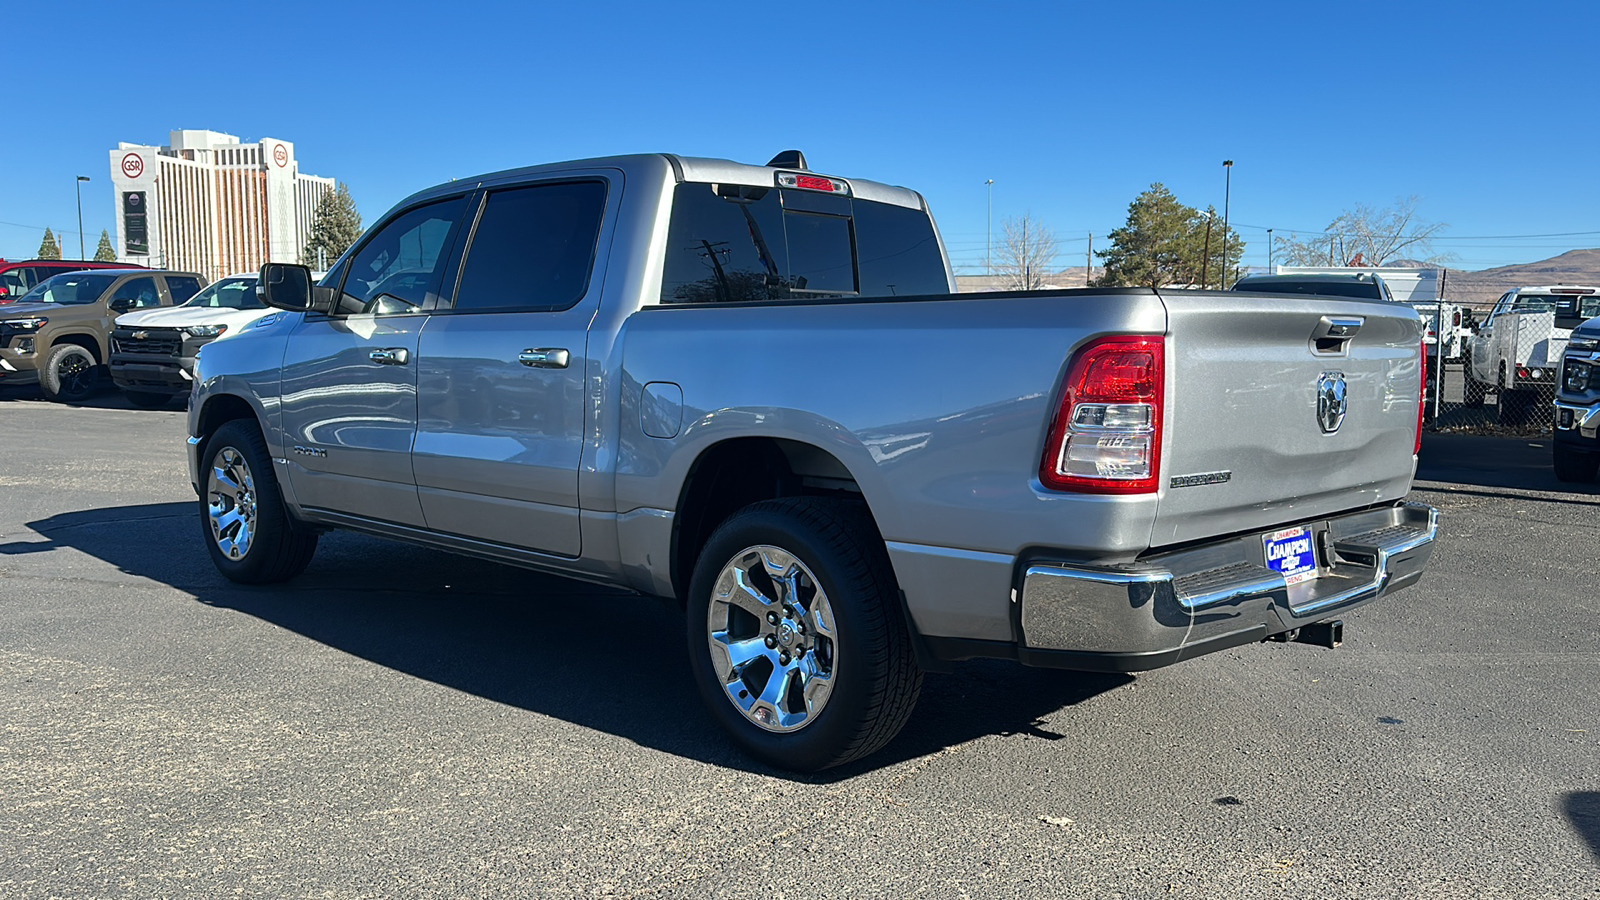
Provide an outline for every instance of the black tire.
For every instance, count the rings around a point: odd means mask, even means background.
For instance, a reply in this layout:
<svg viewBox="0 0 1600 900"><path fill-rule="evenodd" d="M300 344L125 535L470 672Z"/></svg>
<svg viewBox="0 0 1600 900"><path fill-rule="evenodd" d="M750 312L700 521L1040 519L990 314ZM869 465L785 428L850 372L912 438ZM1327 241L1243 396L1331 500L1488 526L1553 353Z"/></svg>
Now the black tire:
<svg viewBox="0 0 1600 900"><path fill-rule="evenodd" d="M58 402L79 402L88 398L92 393L96 379L98 366L91 352L86 348L76 344L60 344L51 348L46 356L44 365L39 374L41 391L46 399Z"/></svg>
<svg viewBox="0 0 1600 900"><path fill-rule="evenodd" d="M1463 360L1465 380L1463 394L1464 405L1469 408L1480 408L1485 404L1486 386L1482 383L1477 381L1472 374L1472 361L1470 353L1466 353Z"/></svg>
<svg viewBox="0 0 1600 900"><path fill-rule="evenodd" d="M1553 445L1553 457L1554 471L1558 480L1569 483L1592 483L1600 471L1600 454L1582 452L1565 447L1558 443Z"/></svg>
<svg viewBox="0 0 1600 900"><path fill-rule="evenodd" d="M200 448L202 495L198 504L202 535L215 567L228 579L243 584L268 584L288 580L303 572L311 560L318 542L318 533L294 521L285 506L262 434L253 420L233 420L222 425Z"/></svg>
<svg viewBox="0 0 1600 900"><path fill-rule="evenodd" d="M884 746L901 730L915 706L923 682L898 596L897 583L881 536L861 504L812 497L758 502L732 515L713 532L696 564L686 607L688 644L693 678L711 715L746 753L773 766L799 771L817 771L867 756ZM816 714L804 711L804 724L783 732L764 728L732 698L745 682L737 673L724 681L713 659L713 595L723 574L759 547L774 548L794 558L815 580L818 591L795 605L814 611L820 603L831 609L834 638L804 631L803 637L814 642L812 657L825 670L830 691ZM771 656L785 651L769 640L766 666L771 678L779 671ZM724 603L728 635L733 633L731 605ZM787 687L774 696L795 699ZM797 681L797 689L803 698L807 684ZM765 629L760 620L746 613L750 622ZM764 665L755 659L745 669ZM808 613L797 620L811 621Z"/></svg>
<svg viewBox="0 0 1600 900"><path fill-rule="evenodd" d="M128 400L135 406L146 409L158 409L166 407L171 404L174 395L153 392L126 390L125 394Z"/></svg>

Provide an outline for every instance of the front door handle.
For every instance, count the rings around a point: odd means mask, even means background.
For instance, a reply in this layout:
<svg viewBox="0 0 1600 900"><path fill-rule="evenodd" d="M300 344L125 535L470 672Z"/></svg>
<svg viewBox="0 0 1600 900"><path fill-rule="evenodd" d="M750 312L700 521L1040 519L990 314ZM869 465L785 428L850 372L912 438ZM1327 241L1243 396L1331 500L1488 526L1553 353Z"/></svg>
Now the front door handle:
<svg viewBox="0 0 1600 900"><path fill-rule="evenodd" d="M409 361L409 351L405 348L383 348L370 351L369 357L373 362L388 365L406 365Z"/></svg>
<svg viewBox="0 0 1600 900"><path fill-rule="evenodd" d="M571 359L568 349L552 348L530 348L519 352L518 361L525 366L544 368L567 368Z"/></svg>

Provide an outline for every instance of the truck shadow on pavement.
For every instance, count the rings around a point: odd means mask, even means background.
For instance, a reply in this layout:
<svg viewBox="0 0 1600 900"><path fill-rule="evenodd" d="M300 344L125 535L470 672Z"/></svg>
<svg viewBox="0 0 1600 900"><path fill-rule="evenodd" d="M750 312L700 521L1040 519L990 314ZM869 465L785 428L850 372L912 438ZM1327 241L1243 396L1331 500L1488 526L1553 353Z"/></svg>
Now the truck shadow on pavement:
<svg viewBox="0 0 1600 900"><path fill-rule="evenodd" d="M1425 433L1416 476L1422 487L1434 490L1446 484L1449 490L1459 490L1458 486L1480 489L1462 492L1491 496L1505 496L1499 488L1576 495L1565 502L1586 503L1600 500L1600 483L1579 484L1562 482L1555 477L1550 437L1510 437Z"/></svg>
<svg viewBox="0 0 1600 900"><path fill-rule="evenodd" d="M817 775L799 776L768 768L736 751L705 712L689 675L683 614L671 602L451 554L339 531L325 536L307 573L282 586L237 586L216 573L201 542L193 503L168 503L67 512L27 524L47 540L0 543L0 556L46 553L66 547L91 555L131 575L164 583L213 607L235 610L370 662L496 702L622 737L643 746L712 764L815 783L838 781L985 736L1061 739L1042 724L1046 716L1133 681L1130 676L1029 669L1008 662L974 661L957 665L955 673L927 675L920 703L906 729L888 747L868 759Z"/></svg>
<svg viewBox="0 0 1600 900"><path fill-rule="evenodd" d="M1591 853L1600 863L1600 792L1573 792L1565 795L1562 809L1563 813L1572 827L1588 844Z"/></svg>

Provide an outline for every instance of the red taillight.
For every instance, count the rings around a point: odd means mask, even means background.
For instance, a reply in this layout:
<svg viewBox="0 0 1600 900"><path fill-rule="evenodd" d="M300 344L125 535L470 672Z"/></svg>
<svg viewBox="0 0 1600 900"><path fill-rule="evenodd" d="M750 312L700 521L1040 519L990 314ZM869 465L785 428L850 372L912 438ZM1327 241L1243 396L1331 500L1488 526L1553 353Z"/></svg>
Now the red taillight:
<svg viewBox="0 0 1600 900"><path fill-rule="evenodd" d="M1164 345L1162 336L1121 336L1098 339L1083 347L1074 357L1067 374L1060 405L1050 431L1040 469L1041 482L1048 488L1093 493L1151 493L1159 489L1160 440L1164 389Z"/></svg>
<svg viewBox="0 0 1600 900"><path fill-rule="evenodd" d="M1425 340L1420 347L1421 388L1417 418L1414 446L1414 455L1420 454L1425 410L1428 402L1427 354L1427 344Z"/></svg>

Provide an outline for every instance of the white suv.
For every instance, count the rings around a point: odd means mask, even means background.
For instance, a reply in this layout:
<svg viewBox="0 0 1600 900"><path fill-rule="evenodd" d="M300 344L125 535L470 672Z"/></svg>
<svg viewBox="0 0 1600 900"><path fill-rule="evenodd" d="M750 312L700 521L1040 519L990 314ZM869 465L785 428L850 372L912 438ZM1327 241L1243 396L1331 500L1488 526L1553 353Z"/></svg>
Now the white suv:
<svg viewBox="0 0 1600 900"><path fill-rule="evenodd" d="M258 275L252 273L229 276L207 287L181 306L133 312L118 317L112 334L110 368L112 379L136 405L151 408L163 407L176 396L190 392L195 354L201 346L230 331L234 331L272 312L257 296Z"/></svg>

